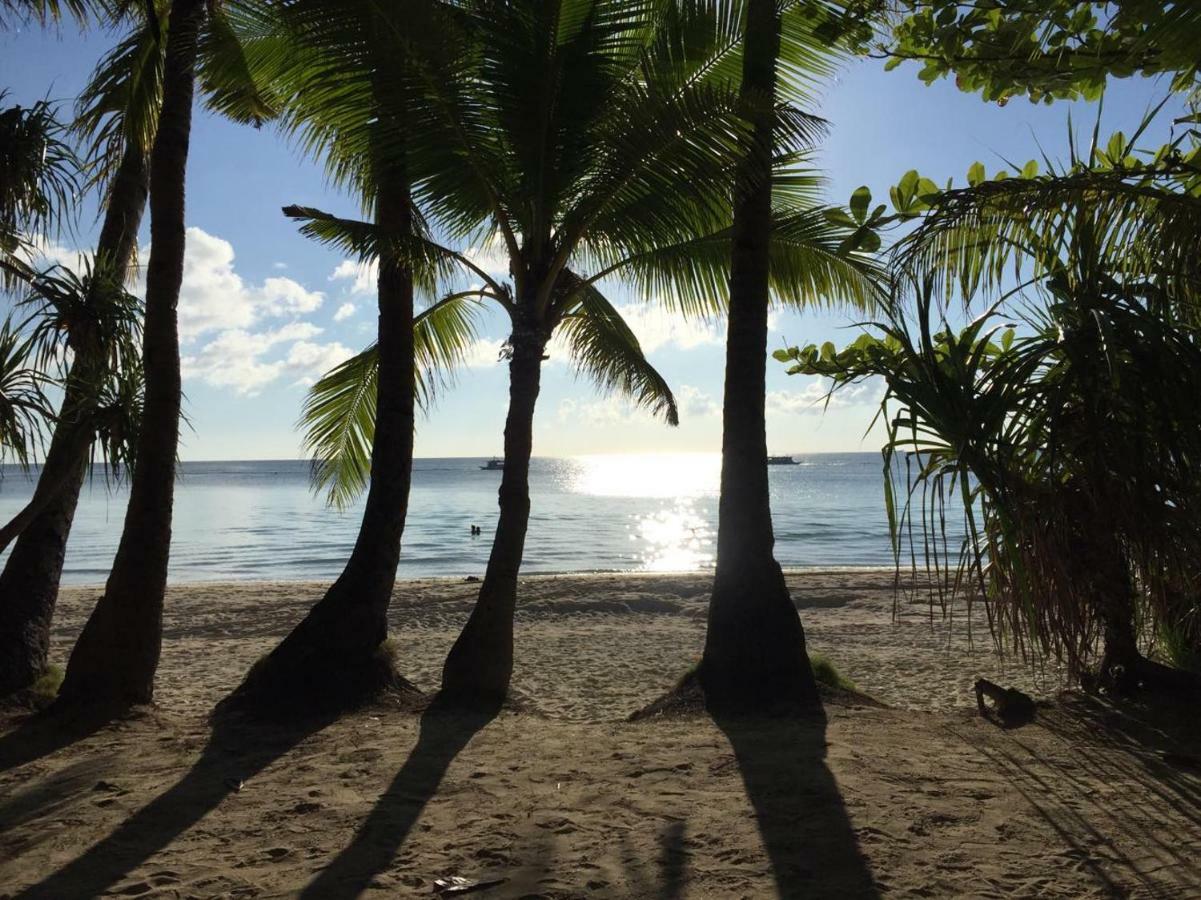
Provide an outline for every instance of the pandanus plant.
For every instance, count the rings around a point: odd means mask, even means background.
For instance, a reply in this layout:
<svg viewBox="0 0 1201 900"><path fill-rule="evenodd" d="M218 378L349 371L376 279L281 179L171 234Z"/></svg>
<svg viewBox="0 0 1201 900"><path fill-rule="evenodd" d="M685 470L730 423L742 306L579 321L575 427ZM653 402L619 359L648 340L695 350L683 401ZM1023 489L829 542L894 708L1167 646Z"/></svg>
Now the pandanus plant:
<svg viewBox="0 0 1201 900"><path fill-rule="evenodd" d="M1032 163L1021 178L988 179L974 166L968 188L925 192L916 211L907 189L893 193L904 214L921 213L918 228L899 245L898 266L920 274L913 320L899 301L875 328L843 351L812 347L780 353L796 373L832 375L838 385L876 374L885 378L886 477L898 453L916 462L905 492L888 491L896 550L917 500L928 544L942 527L941 497L959 495L967 537L957 562L944 572L951 588L985 596L997 638L1063 658L1073 673L1120 689L1142 684L1197 690L1198 679L1151 661L1142 652L1158 641L1168 660L1187 667L1201 644L1197 558L1201 548L1201 417L1193 400L1201 375L1195 247L1201 230L1201 177L1196 150L1179 142L1143 157L1119 134L1062 170L1040 176ZM956 335L940 316L938 298L972 299L980 290L1002 291L1001 302ZM1004 318L1021 320L1017 330L999 327Z"/></svg>

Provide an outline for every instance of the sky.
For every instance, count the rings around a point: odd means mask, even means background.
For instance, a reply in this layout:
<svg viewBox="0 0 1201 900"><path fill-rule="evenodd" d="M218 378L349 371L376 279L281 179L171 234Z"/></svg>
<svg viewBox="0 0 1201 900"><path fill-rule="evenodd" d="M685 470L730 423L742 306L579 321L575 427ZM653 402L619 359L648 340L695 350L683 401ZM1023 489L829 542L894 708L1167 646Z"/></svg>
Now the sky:
<svg viewBox="0 0 1201 900"><path fill-rule="evenodd" d="M294 203L356 217L355 202L328 185L319 162L305 157L271 129L236 126L198 108L194 120L187 180L188 243L180 307L186 425L180 440L184 460L287 459L303 456L297 420L307 388L322 372L371 343L376 325L371 277L336 252L303 239L279 210ZM1094 104L1035 105L1019 99L1002 107L959 92L950 81L923 86L911 64L885 73L879 61L850 61L824 89L818 111L831 125L815 156L832 202L844 203L857 186L867 184L878 199L911 167L941 184L953 176L961 183L970 164L980 159L990 172L1043 155L1066 157L1069 111L1077 130L1090 131L1099 111ZM649 298L614 285L608 295L622 308L649 358L672 386L680 407L680 425L675 429L575 378L567 357L552 344L544 371L535 425L535 456L633 452L714 452L720 450L724 324L671 318ZM415 453L422 457L500 455L507 399L507 368L496 356L508 330L499 312L487 321L465 367L418 425ZM838 393L826 407L821 380L786 375L784 365L768 360L767 418L769 453L876 451L883 442L879 430L867 432L881 394L878 385L861 385ZM65 117L89 73L116 36L100 30L83 35L66 26L59 34L34 28L0 33L0 88L10 92L3 104L61 101ZM781 310L772 314L768 349L829 340L842 346L858 334L854 312ZM1140 79L1113 82L1105 99L1101 133L1133 128L1166 91L1166 82ZM57 238L55 253L89 248L97 231L94 201L88 202L75 232ZM502 275L507 267L487 248L473 248L479 262ZM1151 145L1166 133L1166 123L1146 138Z"/></svg>

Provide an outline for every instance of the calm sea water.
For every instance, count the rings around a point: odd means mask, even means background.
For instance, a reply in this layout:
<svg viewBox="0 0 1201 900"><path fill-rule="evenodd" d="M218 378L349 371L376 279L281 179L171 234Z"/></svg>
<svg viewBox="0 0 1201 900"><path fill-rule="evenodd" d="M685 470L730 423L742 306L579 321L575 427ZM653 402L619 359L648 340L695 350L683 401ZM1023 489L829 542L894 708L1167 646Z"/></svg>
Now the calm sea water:
<svg viewBox="0 0 1201 900"><path fill-rule="evenodd" d="M523 571L544 572L702 569L713 566L719 466L718 455L670 454L534 459L531 470L532 513ZM176 582L231 579L331 579L339 573L357 534L361 504L342 512L328 508L310 489L308 464L302 461L184 462L177 487L170 578ZM855 566L892 564L878 453L798 455L800 465L770 467L777 558L786 566ZM496 493L501 473L481 470L482 459L417 459L398 577L483 575L497 514ZM107 575L121 530L126 496L124 488L112 488L98 475L84 490L68 548L64 583L101 584ZM7 466L0 487L0 515L6 520L29 499L33 483L19 470ZM483 536L470 536L472 523L482 526Z"/></svg>

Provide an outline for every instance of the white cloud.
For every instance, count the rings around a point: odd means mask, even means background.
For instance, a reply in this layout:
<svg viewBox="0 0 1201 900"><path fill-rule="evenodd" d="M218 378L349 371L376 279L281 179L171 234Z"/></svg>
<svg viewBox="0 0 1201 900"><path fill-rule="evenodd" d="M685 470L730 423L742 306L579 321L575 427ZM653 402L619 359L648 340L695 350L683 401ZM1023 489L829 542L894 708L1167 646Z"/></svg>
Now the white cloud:
<svg viewBox="0 0 1201 900"><path fill-rule="evenodd" d="M345 302L338 307L333 316L334 322L340 322L353 316L356 311L356 306L350 302Z"/></svg>
<svg viewBox="0 0 1201 900"><path fill-rule="evenodd" d="M42 235L31 238L23 236L26 243L15 255L29 265L39 270L58 265L71 269L78 274L82 275L91 257L90 253L85 253L75 248L71 248L49 239Z"/></svg>
<svg viewBox="0 0 1201 900"><path fill-rule="evenodd" d="M721 406L712 396L691 385L683 384L675 393L678 407L683 417L706 417L720 414Z"/></svg>
<svg viewBox="0 0 1201 900"><path fill-rule="evenodd" d="M505 342L503 339L483 338L476 340L467 350L465 354L464 363L468 368L485 368L500 364L500 354Z"/></svg>
<svg viewBox="0 0 1201 900"><path fill-rule="evenodd" d="M827 408L826 398L829 391L829 383L823 379L811 381L798 391L768 391L766 398L767 412L783 415L821 413L828 409L865 405L872 405L879 402L883 385L873 380L845 386L832 393Z"/></svg>
<svg viewBox="0 0 1201 900"><path fill-rule="evenodd" d="M191 226L187 231L187 240L179 305L179 323L181 339L186 343L208 332L247 329L265 319L299 315L314 312L322 303L325 295L307 289L293 279L277 276L267 278L259 285L248 284L234 269L235 253L230 242ZM144 274L139 279L138 289L144 292Z"/></svg>
<svg viewBox="0 0 1201 900"><path fill-rule="evenodd" d="M378 274L378 264L375 260L366 263L362 263L354 260L342 260L330 275L329 280L333 282L349 282L349 290L352 295L371 295L375 293Z"/></svg>
<svg viewBox="0 0 1201 900"><path fill-rule="evenodd" d="M620 305L617 309L637 337L644 353L651 353L660 347L671 346L686 350L706 345L720 344L724 339L724 331L718 322L687 318L655 303Z"/></svg>
<svg viewBox="0 0 1201 900"><path fill-rule="evenodd" d="M285 270L289 267L287 264L281 261L273 262L273 268L277 270Z"/></svg>
<svg viewBox="0 0 1201 900"><path fill-rule="evenodd" d="M609 426L631 422L639 412L628 400L615 395L594 400L583 401L569 398L560 401L556 411L559 422L577 422L593 426Z"/></svg>
<svg viewBox="0 0 1201 900"><path fill-rule="evenodd" d="M339 343L321 344L310 340L321 333L321 329L311 323L295 322L266 332L253 333L240 329L225 330L196 353L181 359L183 378L201 380L211 386L229 388L242 395L254 396L265 386L287 375L302 380L319 375L351 355L353 351ZM283 345L290 345L286 353L274 359L266 358Z"/></svg>
<svg viewBox="0 0 1201 900"><path fill-rule="evenodd" d="M509 260L504 240L499 235L491 240L479 246L471 247L464 251L463 255L482 270L494 278L499 279L507 278L509 273Z"/></svg>

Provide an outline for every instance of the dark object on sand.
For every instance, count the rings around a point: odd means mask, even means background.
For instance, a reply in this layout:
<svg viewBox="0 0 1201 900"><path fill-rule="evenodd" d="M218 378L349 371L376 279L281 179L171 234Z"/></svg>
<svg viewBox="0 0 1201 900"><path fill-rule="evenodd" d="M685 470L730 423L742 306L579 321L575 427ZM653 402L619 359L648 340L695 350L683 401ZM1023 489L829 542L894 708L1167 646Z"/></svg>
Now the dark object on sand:
<svg viewBox="0 0 1201 900"><path fill-rule="evenodd" d="M436 892L441 895L459 895L478 891L504 883L507 879L501 878L473 880L457 876L448 876L434 880L434 887Z"/></svg>
<svg viewBox="0 0 1201 900"><path fill-rule="evenodd" d="M468 576L463 580L467 583L478 583L481 579L477 576Z"/></svg>
<svg viewBox="0 0 1201 900"><path fill-rule="evenodd" d="M975 691L980 715L986 719L996 722L1004 727L1012 727L1027 724L1035 719L1036 709L1035 701L1028 695L1016 689L1005 688L985 679L978 679L975 683ZM993 701L991 709L983 702L986 696Z"/></svg>

